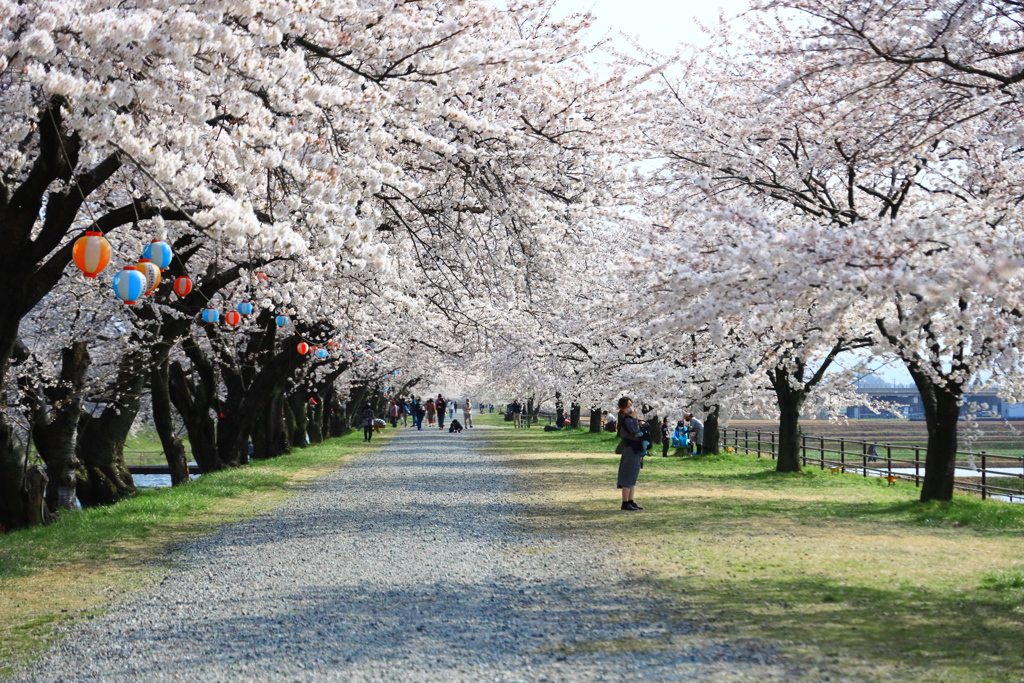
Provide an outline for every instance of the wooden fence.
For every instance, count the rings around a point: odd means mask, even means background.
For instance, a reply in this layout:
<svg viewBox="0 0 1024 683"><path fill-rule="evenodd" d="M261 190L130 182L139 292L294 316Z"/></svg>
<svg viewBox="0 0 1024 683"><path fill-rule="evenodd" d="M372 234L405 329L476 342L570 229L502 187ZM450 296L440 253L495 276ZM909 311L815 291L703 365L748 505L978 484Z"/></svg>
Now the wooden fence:
<svg viewBox="0 0 1024 683"><path fill-rule="evenodd" d="M861 474L865 477L872 476L911 481L919 486L925 471L925 464L921 454L925 447L902 444L886 444L844 439L833 439L806 434L802 436L800 457L804 466L815 465L835 471ZM957 450L954 488L980 494L982 498L993 498L1010 502L1024 502L1024 457ZM777 458L778 433L774 432L744 429L723 429L722 434L722 448L730 447L763 457Z"/></svg>

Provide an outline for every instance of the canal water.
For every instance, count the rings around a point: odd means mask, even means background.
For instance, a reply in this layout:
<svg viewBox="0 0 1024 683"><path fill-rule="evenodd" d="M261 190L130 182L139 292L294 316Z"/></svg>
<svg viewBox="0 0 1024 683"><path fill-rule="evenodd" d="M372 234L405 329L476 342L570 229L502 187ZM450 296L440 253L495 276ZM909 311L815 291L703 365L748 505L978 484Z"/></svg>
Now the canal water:
<svg viewBox="0 0 1024 683"><path fill-rule="evenodd" d="M135 474L132 475L134 484L138 488L153 488L170 487L172 483L170 474ZM193 481L199 478L202 475L194 474L190 476Z"/></svg>

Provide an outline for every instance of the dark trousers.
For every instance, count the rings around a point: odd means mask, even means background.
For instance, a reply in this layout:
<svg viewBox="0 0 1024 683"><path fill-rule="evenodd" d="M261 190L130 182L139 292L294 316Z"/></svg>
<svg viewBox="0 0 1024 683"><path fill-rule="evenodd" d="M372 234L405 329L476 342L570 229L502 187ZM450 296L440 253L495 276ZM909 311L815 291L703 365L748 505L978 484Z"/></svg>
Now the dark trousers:
<svg viewBox="0 0 1024 683"><path fill-rule="evenodd" d="M364 441L371 442L373 431L373 426L364 426Z"/></svg>
<svg viewBox="0 0 1024 683"><path fill-rule="evenodd" d="M670 448L671 442L671 438L663 438L663 444L662 442L663 450L663 457L667 457Z"/></svg>

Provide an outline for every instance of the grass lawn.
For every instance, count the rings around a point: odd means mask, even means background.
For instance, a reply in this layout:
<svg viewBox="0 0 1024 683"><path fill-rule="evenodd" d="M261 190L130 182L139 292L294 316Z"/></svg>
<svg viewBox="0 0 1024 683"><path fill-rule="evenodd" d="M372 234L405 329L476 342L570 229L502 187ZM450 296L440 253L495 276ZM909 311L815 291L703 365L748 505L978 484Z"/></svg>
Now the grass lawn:
<svg viewBox="0 0 1024 683"><path fill-rule="evenodd" d="M889 485L883 480L809 470L802 474L775 475L772 461L734 454L693 458L649 457L639 479L637 501L647 509L640 513L620 513L615 485L615 436L532 430L493 431L492 453L507 455L522 473L522 486L542 491L547 502L529 507L528 524L537 531L585 535L598 543L627 549L642 580L651 581L690 604L699 621L711 621L725 636L759 638L782 647L782 656L798 671L793 680L1024 681L1024 507L961 496L951 504L919 504L914 484Z"/></svg>
<svg viewBox="0 0 1024 683"><path fill-rule="evenodd" d="M362 443L362 433L353 434L267 461L256 461L244 467L208 474L182 487L144 490L136 497L112 506L65 513L53 525L0 535L0 674L2 678L41 652L55 637L54 627L73 619L90 618L120 593L143 587L163 575L173 547L223 524L273 510L304 484L337 468L352 455L374 451Z"/></svg>

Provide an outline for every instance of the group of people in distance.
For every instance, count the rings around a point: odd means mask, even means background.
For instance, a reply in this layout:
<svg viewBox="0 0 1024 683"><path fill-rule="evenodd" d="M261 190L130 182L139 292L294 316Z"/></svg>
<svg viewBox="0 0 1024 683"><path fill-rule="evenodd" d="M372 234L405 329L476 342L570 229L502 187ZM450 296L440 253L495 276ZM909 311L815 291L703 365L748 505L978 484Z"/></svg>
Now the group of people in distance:
<svg viewBox="0 0 1024 683"><path fill-rule="evenodd" d="M643 460L651 444L651 427L634 412L632 400L628 397L621 397L618 402L618 413L614 428L620 441L617 451L620 455L620 460L617 479L617 487L621 492L622 498L621 511L639 511L643 509L635 501L635 488ZM669 434L669 419L665 416L659 426L661 430L663 457L667 457L669 449L674 443L679 447L686 447L691 456L702 454L704 424L690 412L684 414L683 420L677 423L675 433Z"/></svg>
<svg viewBox="0 0 1024 683"><path fill-rule="evenodd" d="M396 428L400 419L404 427L408 427L411 419L413 427L422 432L424 420L426 420L428 428L437 425L439 430L444 430L446 417L449 419L449 433L461 433L464 429L473 427L472 415L474 410L468 397L460 405L457 401L445 399L441 393L435 398L429 398L425 401L421 398L399 398L390 400L386 411L387 421ZM364 430L364 442L371 441L374 428L386 426L384 420L376 417L372 405L367 403L361 415L361 424ZM456 411L461 408L463 418L462 422L455 418Z"/></svg>

